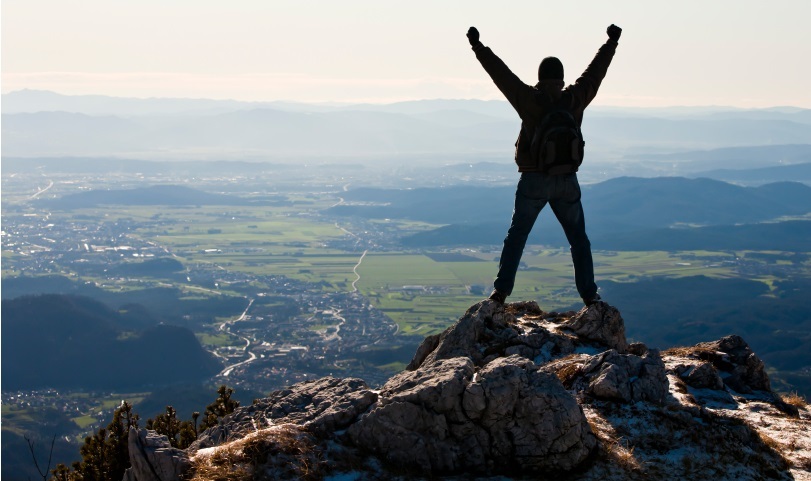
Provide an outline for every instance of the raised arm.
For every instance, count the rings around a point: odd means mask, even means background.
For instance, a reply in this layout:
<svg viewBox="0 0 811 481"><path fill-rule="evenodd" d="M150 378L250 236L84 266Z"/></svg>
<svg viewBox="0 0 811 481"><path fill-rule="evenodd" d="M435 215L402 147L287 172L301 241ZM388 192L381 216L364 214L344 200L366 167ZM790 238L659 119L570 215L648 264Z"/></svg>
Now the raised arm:
<svg viewBox="0 0 811 481"><path fill-rule="evenodd" d="M520 80L492 50L481 43L478 30L474 27L470 27L467 33L468 39L476 56L497 87L522 118L533 98L534 89Z"/></svg>
<svg viewBox="0 0 811 481"><path fill-rule="evenodd" d="M581 104L584 108L594 99L615 53L622 30L622 29L612 24L607 29L608 40L600 48L592 61L583 73L569 89L569 90Z"/></svg>

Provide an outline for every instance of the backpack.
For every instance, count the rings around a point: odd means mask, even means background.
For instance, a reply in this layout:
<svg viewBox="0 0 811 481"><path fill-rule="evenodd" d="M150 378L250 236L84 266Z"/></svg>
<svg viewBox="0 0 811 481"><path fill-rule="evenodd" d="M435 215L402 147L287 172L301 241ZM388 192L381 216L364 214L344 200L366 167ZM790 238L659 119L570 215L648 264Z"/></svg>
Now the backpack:
<svg viewBox="0 0 811 481"><path fill-rule="evenodd" d="M583 151L585 143L580 129L571 112L567 109L556 105L552 110L547 113L535 127L531 143L531 152L532 158L539 170L544 174L555 175L573 173L577 171L583 160Z"/></svg>

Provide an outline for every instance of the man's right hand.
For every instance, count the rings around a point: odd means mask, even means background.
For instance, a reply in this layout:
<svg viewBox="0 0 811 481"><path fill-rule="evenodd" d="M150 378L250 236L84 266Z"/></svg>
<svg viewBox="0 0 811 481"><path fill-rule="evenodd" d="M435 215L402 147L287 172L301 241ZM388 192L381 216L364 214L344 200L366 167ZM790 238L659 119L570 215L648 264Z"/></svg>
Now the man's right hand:
<svg viewBox="0 0 811 481"><path fill-rule="evenodd" d="M474 47L480 43L478 30L474 27L471 26L466 34L469 40L470 44Z"/></svg>
<svg viewBox="0 0 811 481"><path fill-rule="evenodd" d="M622 29L619 27L613 24L611 24L607 29L607 34L610 39L614 41L618 41L621 35Z"/></svg>

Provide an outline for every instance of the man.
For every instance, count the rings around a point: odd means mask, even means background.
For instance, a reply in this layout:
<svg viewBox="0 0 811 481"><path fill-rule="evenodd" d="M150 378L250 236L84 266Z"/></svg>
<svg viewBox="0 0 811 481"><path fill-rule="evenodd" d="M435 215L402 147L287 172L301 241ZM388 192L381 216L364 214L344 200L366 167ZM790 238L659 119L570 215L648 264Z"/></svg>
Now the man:
<svg viewBox="0 0 811 481"><path fill-rule="evenodd" d="M584 110L594 98L612 60L621 32L619 27L612 25L607 28L608 40L601 47L589 66L575 83L564 88L563 64L555 57L544 58L539 67L538 82L534 87L523 83L491 50L480 42L478 30L472 26L466 34L478 59L499 89L517 112L523 123L516 143L515 158L521 176L517 186L511 225L505 238L497 275L490 299L503 304L513 289L517 270L527 238L540 212L548 202L563 229L569 243L574 266L576 287L584 303L589 306L601 300L594 279L593 263L589 239L586 235L580 188L576 174L577 166L573 166L569 171L552 175L543 172L543 166L539 164L530 147L536 127L550 111L562 108L569 112L579 128L581 124Z"/></svg>

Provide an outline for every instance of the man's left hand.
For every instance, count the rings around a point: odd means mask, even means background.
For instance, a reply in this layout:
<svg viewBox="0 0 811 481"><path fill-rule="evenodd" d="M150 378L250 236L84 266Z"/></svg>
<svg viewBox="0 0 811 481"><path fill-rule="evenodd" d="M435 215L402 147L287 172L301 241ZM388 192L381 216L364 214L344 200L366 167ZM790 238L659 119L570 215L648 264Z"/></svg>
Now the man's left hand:
<svg viewBox="0 0 811 481"><path fill-rule="evenodd" d="M607 28L607 34L610 39L614 41L618 41L620 37L622 32L621 28L613 24Z"/></svg>

